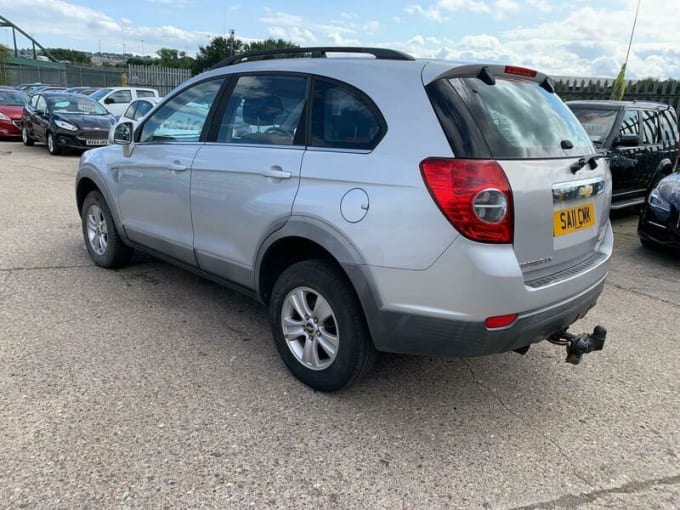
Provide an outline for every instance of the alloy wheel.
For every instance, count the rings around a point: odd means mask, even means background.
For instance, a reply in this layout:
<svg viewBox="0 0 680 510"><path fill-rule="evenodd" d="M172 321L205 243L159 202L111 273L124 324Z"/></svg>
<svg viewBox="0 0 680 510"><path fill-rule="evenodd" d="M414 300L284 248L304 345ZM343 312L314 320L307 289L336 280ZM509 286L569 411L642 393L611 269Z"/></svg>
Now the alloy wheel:
<svg viewBox="0 0 680 510"><path fill-rule="evenodd" d="M339 333L338 324L334 313L329 303L319 292L307 287L298 287L289 292L282 304L281 319L281 325L284 337L288 347L297 361L307 368L318 371L326 369L334 362L337 355L339 344Z"/></svg>
<svg viewBox="0 0 680 510"><path fill-rule="evenodd" d="M88 210L86 224L88 241L92 249L97 255L102 256L106 251L108 244L108 228L106 219L101 208L97 205L92 205Z"/></svg>

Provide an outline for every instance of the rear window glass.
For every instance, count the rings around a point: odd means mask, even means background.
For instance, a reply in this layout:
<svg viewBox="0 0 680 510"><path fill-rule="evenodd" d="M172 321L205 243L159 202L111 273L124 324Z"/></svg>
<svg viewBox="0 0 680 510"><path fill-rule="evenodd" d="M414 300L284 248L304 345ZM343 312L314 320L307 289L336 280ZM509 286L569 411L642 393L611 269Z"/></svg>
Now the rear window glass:
<svg viewBox="0 0 680 510"><path fill-rule="evenodd" d="M449 81L461 97L475 119L488 145L492 156L496 159L529 159L571 157L575 155L595 152L587 134L577 119L556 94L548 92L533 81L510 79L497 79L495 85L487 85L476 78L454 78ZM564 141L569 141L573 145L572 149L564 150L560 144Z"/></svg>
<svg viewBox="0 0 680 510"><path fill-rule="evenodd" d="M618 110L589 109L579 108L572 108L574 114L581 123L591 140L595 144L602 144L610 133L618 114Z"/></svg>

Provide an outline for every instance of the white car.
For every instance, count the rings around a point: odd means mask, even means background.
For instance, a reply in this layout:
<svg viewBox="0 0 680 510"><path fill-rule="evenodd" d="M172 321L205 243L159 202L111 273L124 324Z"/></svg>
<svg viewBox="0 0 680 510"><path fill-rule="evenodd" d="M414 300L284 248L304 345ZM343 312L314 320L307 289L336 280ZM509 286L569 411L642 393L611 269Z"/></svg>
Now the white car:
<svg viewBox="0 0 680 510"><path fill-rule="evenodd" d="M132 101L142 98L159 98L159 92L155 89L149 88L127 87L110 87L100 89L89 96L99 102L110 112L116 117L120 117L126 110Z"/></svg>

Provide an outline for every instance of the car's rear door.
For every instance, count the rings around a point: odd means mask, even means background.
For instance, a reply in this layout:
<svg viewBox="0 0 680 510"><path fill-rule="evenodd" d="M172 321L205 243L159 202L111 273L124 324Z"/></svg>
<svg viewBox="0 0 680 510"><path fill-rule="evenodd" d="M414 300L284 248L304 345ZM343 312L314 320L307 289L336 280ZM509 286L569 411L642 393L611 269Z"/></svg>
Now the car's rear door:
<svg viewBox="0 0 680 510"><path fill-rule="evenodd" d="M254 284L252 272L256 250L264 237L290 216L293 202L298 188L300 169L304 152L304 130L300 128L306 101L308 78L304 75L279 73L273 74L261 73L235 76L232 80L230 93L225 96L209 140L200 148L193 163L191 189L191 207L194 230L194 247L199 266L203 270L251 288Z"/></svg>

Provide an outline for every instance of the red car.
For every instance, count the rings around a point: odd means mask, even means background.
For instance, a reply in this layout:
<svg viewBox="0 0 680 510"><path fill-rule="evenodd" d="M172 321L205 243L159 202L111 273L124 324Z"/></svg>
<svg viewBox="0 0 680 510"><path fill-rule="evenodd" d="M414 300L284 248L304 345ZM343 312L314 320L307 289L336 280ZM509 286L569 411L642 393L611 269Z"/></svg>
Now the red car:
<svg viewBox="0 0 680 510"><path fill-rule="evenodd" d="M21 137L22 114L24 105L28 102L28 97L23 93L13 89L0 88L0 137Z"/></svg>

